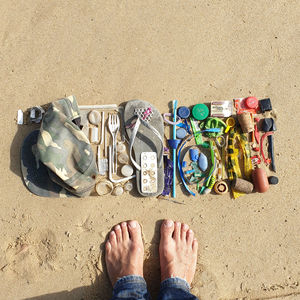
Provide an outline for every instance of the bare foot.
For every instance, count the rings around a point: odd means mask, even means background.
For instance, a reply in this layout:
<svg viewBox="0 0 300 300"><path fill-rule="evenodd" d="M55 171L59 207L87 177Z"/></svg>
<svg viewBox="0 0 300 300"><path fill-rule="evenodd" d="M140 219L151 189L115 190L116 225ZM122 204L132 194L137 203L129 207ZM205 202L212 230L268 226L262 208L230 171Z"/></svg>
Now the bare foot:
<svg viewBox="0 0 300 300"><path fill-rule="evenodd" d="M187 224L182 224L179 222L175 222L175 223L171 220L165 220L161 226L161 236L159 248L161 272L161 281L162 281L168 278L177 277L184 279L191 285L195 272L196 267L198 243L194 237L194 234Z"/></svg>
<svg viewBox="0 0 300 300"><path fill-rule="evenodd" d="M130 221L126 222L122 222L120 225L116 225L112 231L110 232L108 241L106 243L106 255L105 257L108 274L110 279L113 286L119 278L128 275L136 275L143 276L143 262L144 250L141 232L141 228L137 221Z"/></svg>

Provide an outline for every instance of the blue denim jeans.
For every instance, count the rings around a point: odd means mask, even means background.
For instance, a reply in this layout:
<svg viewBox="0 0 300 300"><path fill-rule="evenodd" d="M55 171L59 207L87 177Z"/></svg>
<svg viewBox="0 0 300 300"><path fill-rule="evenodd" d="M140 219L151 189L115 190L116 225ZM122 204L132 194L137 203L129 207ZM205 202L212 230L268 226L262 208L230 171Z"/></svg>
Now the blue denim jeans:
<svg viewBox="0 0 300 300"><path fill-rule="evenodd" d="M145 280L140 276L132 275L128 275L130 276L125 276L119 279L114 286L113 291L113 296L111 300L150 300L150 296L147 290L147 286ZM180 278L175 277L164 280L161 284L159 293L158 300L198 300L198 298L194 296L190 293L190 287L188 283L184 280Z"/></svg>

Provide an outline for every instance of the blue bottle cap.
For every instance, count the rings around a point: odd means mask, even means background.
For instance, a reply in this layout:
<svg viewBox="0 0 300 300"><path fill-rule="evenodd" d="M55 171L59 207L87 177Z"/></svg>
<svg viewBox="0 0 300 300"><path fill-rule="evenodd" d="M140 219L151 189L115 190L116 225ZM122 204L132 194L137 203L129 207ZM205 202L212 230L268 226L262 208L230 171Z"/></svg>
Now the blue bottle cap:
<svg viewBox="0 0 300 300"><path fill-rule="evenodd" d="M178 116L182 119L187 119L190 115L190 110L189 108L185 106L182 106L178 108L177 112Z"/></svg>
<svg viewBox="0 0 300 300"><path fill-rule="evenodd" d="M176 138L181 139L182 139L186 136L187 132L184 128L180 128L176 129Z"/></svg>

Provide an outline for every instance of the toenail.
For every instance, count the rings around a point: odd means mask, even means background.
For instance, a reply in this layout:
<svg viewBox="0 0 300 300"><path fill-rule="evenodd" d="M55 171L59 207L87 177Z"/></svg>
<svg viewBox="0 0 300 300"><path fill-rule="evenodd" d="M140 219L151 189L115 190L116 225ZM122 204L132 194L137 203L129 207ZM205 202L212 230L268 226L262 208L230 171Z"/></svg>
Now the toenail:
<svg viewBox="0 0 300 300"><path fill-rule="evenodd" d="M177 222L175 223L178 228L181 224L182 223Z"/></svg>
<svg viewBox="0 0 300 300"><path fill-rule="evenodd" d="M111 230L110 235L115 235L115 233L116 232L112 231Z"/></svg>
<svg viewBox="0 0 300 300"><path fill-rule="evenodd" d="M137 227L137 223L135 221L131 221L130 223L129 221L129 226L132 228L136 228Z"/></svg>
<svg viewBox="0 0 300 300"><path fill-rule="evenodd" d="M190 228L189 233L190 234L194 233L193 232Z"/></svg>
<svg viewBox="0 0 300 300"><path fill-rule="evenodd" d="M183 227L184 230L187 230L189 228L187 224L184 224Z"/></svg>
<svg viewBox="0 0 300 300"><path fill-rule="evenodd" d="M121 225L123 227L125 227L127 225L126 222L122 222Z"/></svg>
<svg viewBox="0 0 300 300"><path fill-rule="evenodd" d="M173 221L171 220L166 220L164 224L166 227L172 227L173 225Z"/></svg>
<svg viewBox="0 0 300 300"><path fill-rule="evenodd" d="M115 230L120 230L121 226L120 228L120 225L117 225L115 228Z"/></svg>

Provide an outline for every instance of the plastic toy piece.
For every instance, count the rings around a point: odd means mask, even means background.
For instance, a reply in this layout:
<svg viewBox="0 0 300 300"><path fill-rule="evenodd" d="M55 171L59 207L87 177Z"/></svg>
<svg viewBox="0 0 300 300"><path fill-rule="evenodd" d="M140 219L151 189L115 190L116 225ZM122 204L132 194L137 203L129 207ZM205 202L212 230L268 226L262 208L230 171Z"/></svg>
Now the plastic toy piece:
<svg viewBox="0 0 300 300"><path fill-rule="evenodd" d="M203 120L207 118L209 114L209 110L207 106L205 104L201 103L202 104L198 104L194 105L193 109L192 110L192 116L197 120Z"/></svg>
<svg viewBox="0 0 300 300"><path fill-rule="evenodd" d="M167 196L170 194L172 186L173 178L172 179L173 173L173 163L165 154L164 156L164 189L161 195L163 196Z"/></svg>
<svg viewBox="0 0 300 300"><path fill-rule="evenodd" d="M259 100L259 105L261 113L264 113L266 111L271 111L272 109L271 101L270 98L266 98L266 99Z"/></svg>
<svg viewBox="0 0 300 300"><path fill-rule="evenodd" d="M189 118L190 114L190 110L189 108L185 106L180 106L182 107L179 107L177 112L178 116L182 119L186 119Z"/></svg>
<svg viewBox="0 0 300 300"><path fill-rule="evenodd" d="M190 118L190 121L191 125L195 140L196 144L197 145L201 145L203 142L201 131L199 126L197 122L194 118Z"/></svg>

